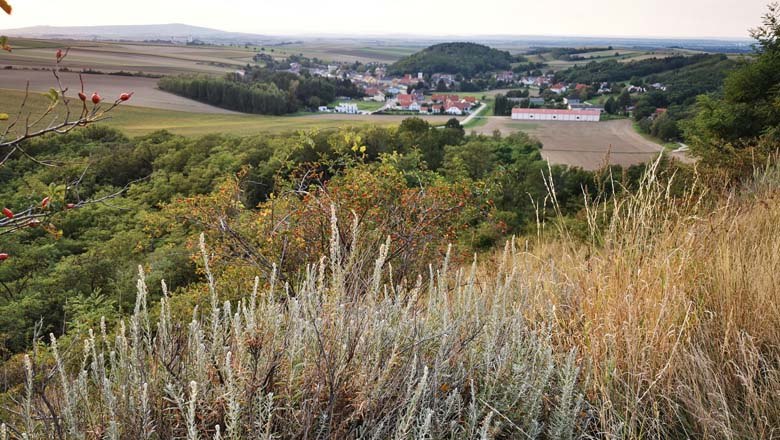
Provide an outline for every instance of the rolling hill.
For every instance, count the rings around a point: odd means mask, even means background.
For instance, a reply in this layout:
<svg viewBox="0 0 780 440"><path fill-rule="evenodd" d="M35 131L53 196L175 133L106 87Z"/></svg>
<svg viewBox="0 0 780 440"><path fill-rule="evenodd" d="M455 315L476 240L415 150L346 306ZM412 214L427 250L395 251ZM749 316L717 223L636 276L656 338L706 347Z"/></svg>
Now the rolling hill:
<svg viewBox="0 0 780 440"><path fill-rule="evenodd" d="M467 77L480 73L502 69L509 69L513 60L512 55L508 52L491 48L487 46L474 43L444 43L434 45L412 55L402 59L390 66L389 71L393 74L401 74L422 72L429 75L435 73L460 74Z"/></svg>

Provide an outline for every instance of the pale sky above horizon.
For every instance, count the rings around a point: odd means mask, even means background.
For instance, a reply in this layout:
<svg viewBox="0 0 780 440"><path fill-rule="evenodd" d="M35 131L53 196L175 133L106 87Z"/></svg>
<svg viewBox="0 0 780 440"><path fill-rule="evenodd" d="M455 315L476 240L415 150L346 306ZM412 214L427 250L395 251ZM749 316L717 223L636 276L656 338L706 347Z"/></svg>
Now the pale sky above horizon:
<svg viewBox="0 0 780 440"><path fill-rule="evenodd" d="M66 26L177 23L208 27L229 31L265 34L404 34L427 35L523 35L677 37L713 37L748 38L748 29L758 26L770 0L561 0L554 1L502 0L458 0L442 1L396 0L392 1L344 0L296 0L292 1L266 0L136 0L132 1L104 0L9 0L14 8L13 16L0 15L0 30L39 25Z"/></svg>

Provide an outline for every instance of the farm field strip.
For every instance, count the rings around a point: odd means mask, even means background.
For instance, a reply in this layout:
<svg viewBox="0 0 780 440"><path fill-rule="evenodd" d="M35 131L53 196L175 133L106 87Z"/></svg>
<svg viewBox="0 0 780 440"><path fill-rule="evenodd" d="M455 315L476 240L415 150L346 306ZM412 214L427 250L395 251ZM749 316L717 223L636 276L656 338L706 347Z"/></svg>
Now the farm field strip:
<svg viewBox="0 0 780 440"><path fill-rule="evenodd" d="M235 112L192 100L165 92L157 88L157 80L153 78L133 77L124 76L84 74L85 91L89 94L96 91L105 99L113 99L123 92L135 92L129 105L155 108L159 109L198 113L225 114L234 114ZM51 72L43 71L5 70L0 72L0 89L4 89L0 93L5 94L13 90L24 90L28 81L31 92L45 92L57 84ZM70 96L75 97L76 93L81 87L78 74L70 72L60 72L62 83L70 92Z"/></svg>
<svg viewBox="0 0 780 440"><path fill-rule="evenodd" d="M171 74L197 72L218 74L235 69L252 62L252 58L256 52L250 49L230 47L163 45L132 43L100 43L75 41L55 42L44 40L21 40L12 40L15 47L14 52L0 54L0 67L9 65L41 68L50 67L53 61L53 49L58 48L71 47L65 65L75 70L90 69L106 71L139 71L156 74Z"/></svg>
<svg viewBox="0 0 780 440"><path fill-rule="evenodd" d="M614 120L595 123L571 122L538 122L531 123L514 121L507 117L488 117L488 122L474 129L479 133L490 134L496 129L505 134L519 131L523 131L540 140L543 144L542 156L552 163L576 166L591 170L599 168L607 162L627 166L649 161L658 156L663 150L662 146L643 137L634 130L630 120Z"/></svg>
<svg viewBox="0 0 780 440"><path fill-rule="evenodd" d="M228 112L211 114L197 113L124 105L110 115L110 119L101 123L121 130L129 136L144 135L160 129L187 136L200 136L215 133L224 133L240 136L309 130L373 126L396 126L409 116L378 115L316 114L285 116L272 116L241 114ZM22 91L0 89L0 111L14 115L18 110L24 95ZM31 94L26 111L39 114L46 108L48 100L41 94ZM422 118L435 125L443 125L451 117L447 116L429 116ZM4 129L6 122L0 122L0 132Z"/></svg>

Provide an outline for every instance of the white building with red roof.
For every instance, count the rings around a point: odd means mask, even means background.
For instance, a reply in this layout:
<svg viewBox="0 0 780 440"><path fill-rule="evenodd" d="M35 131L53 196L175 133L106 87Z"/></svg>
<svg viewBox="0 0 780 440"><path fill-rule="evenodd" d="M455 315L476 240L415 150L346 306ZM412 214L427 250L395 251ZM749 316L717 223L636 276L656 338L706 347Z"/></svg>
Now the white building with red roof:
<svg viewBox="0 0 780 440"><path fill-rule="evenodd" d="M539 121L562 121L585 122L600 122L601 112L596 109L583 109L573 110L551 109L535 109L513 108L511 118L514 120Z"/></svg>
<svg viewBox="0 0 780 440"><path fill-rule="evenodd" d="M461 115L468 112L472 105L464 101L452 101L448 100L444 105L445 112L448 114Z"/></svg>
<svg viewBox="0 0 780 440"><path fill-rule="evenodd" d="M411 104L415 102L415 101L412 95L408 94L398 94L396 98L397 100L397 106L404 109L408 109Z"/></svg>
<svg viewBox="0 0 780 440"><path fill-rule="evenodd" d="M565 84L561 83L557 83L550 87L550 91L555 92L553 93L560 94L565 93L568 89L568 88Z"/></svg>

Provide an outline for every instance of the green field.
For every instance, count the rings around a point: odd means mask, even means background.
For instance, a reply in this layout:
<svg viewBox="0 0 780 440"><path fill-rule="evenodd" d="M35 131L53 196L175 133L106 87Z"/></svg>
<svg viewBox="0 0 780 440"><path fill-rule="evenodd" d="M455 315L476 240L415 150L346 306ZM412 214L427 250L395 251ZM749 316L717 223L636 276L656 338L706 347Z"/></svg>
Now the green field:
<svg viewBox="0 0 780 440"><path fill-rule="evenodd" d="M383 107L385 104L384 102L370 101L356 101L359 110L364 111L376 111Z"/></svg>
<svg viewBox="0 0 780 440"><path fill-rule="evenodd" d="M409 116L372 116L329 114L303 114L288 116L274 116L239 114L215 114L193 113L131 106L117 108L103 124L120 129L129 136L137 136L164 129L174 133L189 136L196 136L214 133L224 133L242 136L263 133L271 133L332 128L373 126L391 126L396 125ZM0 113L8 113L12 119L17 114L24 95L22 91L3 90L0 94ZM48 101L41 94L31 94L28 100L25 115L32 114L31 120L44 111ZM443 116L432 116L424 118L434 125L444 124L449 117ZM8 121L0 122L0 132L4 131Z"/></svg>

